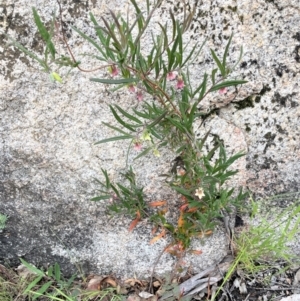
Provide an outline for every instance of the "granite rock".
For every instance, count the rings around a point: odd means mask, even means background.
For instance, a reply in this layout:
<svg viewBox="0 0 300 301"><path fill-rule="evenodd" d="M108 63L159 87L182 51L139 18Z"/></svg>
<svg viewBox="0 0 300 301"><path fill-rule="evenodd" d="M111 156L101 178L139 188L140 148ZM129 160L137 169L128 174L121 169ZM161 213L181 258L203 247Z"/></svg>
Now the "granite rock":
<svg viewBox="0 0 300 301"><path fill-rule="evenodd" d="M85 271L101 274L115 273L123 277L135 275L148 277L158 255L168 243L168 239L149 246L151 228L142 222L133 233L128 233L129 218L114 217L111 221L105 214L106 202L93 203L89 200L98 193L94 178L101 177L101 168L107 169L111 177L117 181L125 167L128 144L117 142L98 146L95 142L113 135L113 131L104 127L102 122L115 122L107 105L117 103L128 108L137 102L125 89L112 93L107 86L89 81L90 74L75 70L68 74L63 72L64 84L50 82L48 75L41 72L35 62L15 48L0 43L0 198L0 212L9 215L6 230L0 234L0 260L14 265L18 264L18 258L22 257L38 266L45 265L58 261L66 274L71 274L78 265ZM240 45L244 47L244 55L233 76L241 76L250 82L237 92L232 88L222 97L217 93L208 97L201 106L210 113L199 130L199 136L209 129L221 138L230 153L244 150L248 154L238 161L236 166L241 172L232 180L235 186L243 185L260 196L299 191L300 185L300 108L299 104L300 80L300 5L298 0L265 1L257 0L225 0L193 1L185 4L188 10L196 4L196 13L186 39L191 47L197 42L207 41L192 70L195 82L201 80L201 76L213 66L209 48L221 54L232 32L234 36L230 54L232 64L238 58ZM69 43L77 57L81 59L85 69L93 68L96 62L79 55L93 51L71 28L72 24L88 34L92 34L88 16L90 10L98 20L102 16L108 16L108 10L112 8L116 12L127 13L128 2L119 0L70 1L63 5L63 17ZM42 44L38 37L31 12L32 2L27 0L5 0L0 6L0 25L2 30L41 55ZM146 160L134 163L134 168L149 200L167 198L171 205L178 198L162 184L158 175L167 171L175 155L166 150L159 159L148 156ZM203 254L199 256L188 256L186 262L196 272L220 260L227 252L226 236L220 227L212 236L202 241L195 241L193 247L202 249ZM153 28L156 21L167 22L169 8L181 19L183 12L183 2L178 0L165 0L152 19ZM46 2L38 0L34 4L45 21L50 22L52 13L59 8L54 0ZM165 253L156 268L160 275L172 271L175 259ZM94 73L93 77L105 76L107 71L101 70ZM134 15L131 8L128 15Z"/></svg>

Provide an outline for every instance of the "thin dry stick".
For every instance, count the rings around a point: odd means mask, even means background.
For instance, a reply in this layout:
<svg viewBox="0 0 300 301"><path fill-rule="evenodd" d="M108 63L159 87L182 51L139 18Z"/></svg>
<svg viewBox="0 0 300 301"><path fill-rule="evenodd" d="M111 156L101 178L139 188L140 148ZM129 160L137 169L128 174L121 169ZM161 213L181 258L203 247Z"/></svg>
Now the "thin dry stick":
<svg viewBox="0 0 300 301"><path fill-rule="evenodd" d="M150 277L149 288L149 292L152 293L153 293L152 282L153 284L153 278L155 270L156 267L158 263L166 249L165 247L159 254L154 263Z"/></svg>

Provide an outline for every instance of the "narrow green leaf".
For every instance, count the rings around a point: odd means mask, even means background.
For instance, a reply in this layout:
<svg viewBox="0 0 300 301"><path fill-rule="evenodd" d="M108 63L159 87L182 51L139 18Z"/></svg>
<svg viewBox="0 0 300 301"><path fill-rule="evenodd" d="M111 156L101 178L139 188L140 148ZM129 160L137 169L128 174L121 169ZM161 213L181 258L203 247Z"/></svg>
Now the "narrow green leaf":
<svg viewBox="0 0 300 301"><path fill-rule="evenodd" d="M133 132L135 132L135 130L131 127L133 126L123 121L111 105L110 108L116 120L123 126Z"/></svg>
<svg viewBox="0 0 300 301"><path fill-rule="evenodd" d="M34 7L32 7L33 14L34 16L34 20L42 37L44 40L44 41L48 42L49 38L50 38L50 34L45 27L41 20L39 15Z"/></svg>
<svg viewBox="0 0 300 301"><path fill-rule="evenodd" d="M46 283L37 291L33 292L34 294L34 298L33 296L32 300L35 300L44 294L52 284L54 282L50 281Z"/></svg>
<svg viewBox="0 0 300 301"><path fill-rule="evenodd" d="M149 152L152 148L153 147L149 147L147 148L140 153L139 155L134 158L134 160L136 160L143 156L144 156L149 153Z"/></svg>
<svg viewBox="0 0 300 301"><path fill-rule="evenodd" d="M47 44L47 48L50 52L51 56L53 60L55 59L55 55L56 51L55 52L55 47L51 40L48 40L46 46Z"/></svg>
<svg viewBox="0 0 300 301"><path fill-rule="evenodd" d="M139 33L140 32L141 32L143 28L145 20L143 16L138 20ZM135 8L137 15L140 15L141 13L141 11L137 4L135 0L130 0L130 1L133 5Z"/></svg>
<svg viewBox="0 0 300 301"><path fill-rule="evenodd" d="M143 14L141 13L139 13L139 15L138 13L134 22L130 28L128 32L127 36L128 38L134 28L137 22L142 18L143 18Z"/></svg>
<svg viewBox="0 0 300 301"><path fill-rule="evenodd" d="M140 117L147 119L149 119L149 115L146 113L141 112L136 110L137 109L133 109L133 110L137 116L138 115Z"/></svg>
<svg viewBox="0 0 300 301"><path fill-rule="evenodd" d="M109 195L101 195L103 196L98 196L91 199L91 201L97 201L109 199L111 196Z"/></svg>
<svg viewBox="0 0 300 301"><path fill-rule="evenodd" d="M130 50L130 57L132 58L132 62L135 62L135 57L137 48L135 47L132 41L128 41L128 45Z"/></svg>
<svg viewBox="0 0 300 301"><path fill-rule="evenodd" d="M197 109L198 102L195 102L192 107L189 113L188 112L189 128L193 127L192 126L195 118L195 113Z"/></svg>
<svg viewBox="0 0 300 301"><path fill-rule="evenodd" d="M60 295L64 297L64 299L65 297L67 301L76 301L77 299L76 300L73 298L68 296L63 292L59 289L55 287L55 289L59 294ZM62 301L62 299L60 298L55 297L48 294L46 295L50 297L48 298L51 298L51 300Z"/></svg>
<svg viewBox="0 0 300 301"><path fill-rule="evenodd" d="M239 57L236 63L231 70L232 72L234 70L241 60L241 59L243 55L243 46L241 46L240 51Z"/></svg>
<svg viewBox="0 0 300 301"><path fill-rule="evenodd" d="M151 128L151 131L150 131L152 135L156 138L161 141L163 140L163 137L160 135L158 133L154 128Z"/></svg>
<svg viewBox="0 0 300 301"><path fill-rule="evenodd" d="M77 32L80 36L86 40L91 44L102 54L104 58L106 58L106 54L105 53L99 45L91 38L75 27L71 26L72 29Z"/></svg>
<svg viewBox="0 0 300 301"><path fill-rule="evenodd" d="M208 161L209 160L210 160L213 156L214 155L216 150L220 147L220 144L219 143L213 147L206 156Z"/></svg>
<svg viewBox="0 0 300 301"><path fill-rule="evenodd" d="M167 28L167 23L164 27L161 23L158 23L158 24L160 27L162 31L162 35L164 36L164 48L166 49L168 47L168 43ZM160 53L163 51L158 52ZM158 48L160 48L159 46Z"/></svg>
<svg viewBox="0 0 300 301"><path fill-rule="evenodd" d="M45 70L45 71L49 71L49 68L46 62L39 58L32 52L27 49L22 45L18 42L16 41L8 35L4 33L3 33L12 43L12 44L27 55L29 56L33 59L37 61Z"/></svg>
<svg viewBox="0 0 300 301"><path fill-rule="evenodd" d="M203 83L201 84L202 88L201 86L201 91L199 95L198 102L200 102L205 94L206 92L206 88L208 75L205 73Z"/></svg>
<svg viewBox="0 0 300 301"><path fill-rule="evenodd" d="M71 276L72 277L68 279L66 283L66 286L68 289L77 277L77 275L75 274ZM74 300L77 301L79 300Z"/></svg>
<svg viewBox="0 0 300 301"><path fill-rule="evenodd" d="M119 35L121 39L121 42L122 50L124 50L126 46L127 40L124 33L123 29L117 17L111 9L110 12L110 13L112 17L114 20L116 26L119 32Z"/></svg>
<svg viewBox="0 0 300 301"><path fill-rule="evenodd" d="M121 133L121 134L128 135L130 135L124 131L120 129L105 122L101 122L108 127L117 131Z"/></svg>
<svg viewBox="0 0 300 301"><path fill-rule="evenodd" d="M136 78L131 78L115 79L108 79L94 78L90 78L90 81L98 82L106 84L125 84L137 82L139 80Z"/></svg>
<svg viewBox="0 0 300 301"><path fill-rule="evenodd" d="M226 163L229 167L233 162L242 157L246 155L245 153L241 152L238 153L229 158L226 162Z"/></svg>
<svg viewBox="0 0 300 301"><path fill-rule="evenodd" d="M179 52L177 52L173 55L175 55L175 63L173 67L174 70L177 66L181 67L182 59L182 54Z"/></svg>
<svg viewBox="0 0 300 301"><path fill-rule="evenodd" d="M166 111L164 112L158 117L150 124L147 126L147 129L150 129L157 124L164 118L165 118L168 112L169 111Z"/></svg>
<svg viewBox="0 0 300 301"><path fill-rule="evenodd" d="M128 139L133 139L133 136L128 135L124 136L126 135L122 136L117 136L101 140L95 143L95 145L109 142Z"/></svg>
<svg viewBox="0 0 300 301"><path fill-rule="evenodd" d="M20 260L24 266L26 266L28 269L29 270L34 273L41 276L45 276L45 273L35 267L27 262L21 258L20 259Z"/></svg>
<svg viewBox="0 0 300 301"><path fill-rule="evenodd" d="M202 149L204 145L204 144L206 141L210 133L210 129L201 140L199 144L198 143L198 147L201 151Z"/></svg>
<svg viewBox="0 0 300 301"><path fill-rule="evenodd" d="M177 27L178 43L178 51L180 55L179 64L180 67L182 67L182 63L183 51L182 33L179 23L177 23L178 29Z"/></svg>
<svg viewBox="0 0 300 301"><path fill-rule="evenodd" d="M46 43L51 55L54 60L55 58L55 49L54 45L51 41L51 36L49 32L47 30L40 18L35 8L33 7L32 9L34 17L34 20L38 28L39 32Z"/></svg>
<svg viewBox="0 0 300 301"><path fill-rule="evenodd" d="M120 194L117 188L112 184L109 186L111 186L111 190L112 188L113 190L118 197L119 198L121 198Z"/></svg>
<svg viewBox="0 0 300 301"><path fill-rule="evenodd" d="M219 89L232 86L236 86L238 85L247 83L249 81L241 80L228 80L230 81L226 81L216 85L212 87L210 91L212 91L210 92L221 90Z"/></svg>
<svg viewBox="0 0 300 301"><path fill-rule="evenodd" d="M212 56L218 67L220 71L222 76L225 77L226 75L225 69L224 67L215 53L212 49L210 49L211 51Z"/></svg>
<svg viewBox="0 0 300 301"><path fill-rule="evenodd" d="M52 278L53 276L53 271L54 267L53 266L49 266L49 267L46 274L47 274L48 277Z"/></svg>
<svg viewBox="0 0 300 301"><path fill-rule="evenodd" d="M95 30L98 37L103 46L106 46L106 39L101 30L100 31L100 27L93 14L91 12L90 14L90 18L93 23L95 26Z"/></svg>
<svg viewBox="0 0 300 301"><path fill-rule="evenodd" d="M173 189L180 193L181 194L187 197L191 197L191 194L186 190L180 187L173 185L172 188Z"/></svg>
<svg viewBox="0 0 300 301"><path fill-rule="evenodd" d="M198 45L197 43L192 49L188 56L187 57L182 64L181 67L184 67L185 65L189 60L193 54Z"/></svg>
<svg viewBox="0 0 300 301"><path fill-rule="evenodd" d="M110 41L111 39L109 35L107 35L106 44L105 43L106 47L106 53L107 55L113 62L116 61L114 53L119 54L117 53L119 52L114 49L110 49L112 48L108 47L110 45Z"/></svg>
<svg viewBox="0 0 300 301"><path fill-rule="evenodd" d="M188 63L193 64L196 59L197 59L199 55L202 50L202 49L205 44L207 40L207 37L203 42L202 44L195 55L193 59L194 60L192 60ZM183 64L184 66L187 60L185 60L185 62Z"/></svg>
<svg viewBox="0 0 300 301"><path fill-rule="evenodd" d="M39 276L35 278L27 287L24 292L25 295L27 292L28 292L34 287L42 280L43 276Z"/></svg>
<svg viewBox="0 0 300 301"><path fill-rule="evenodd" d="M192 21L196 11L196 7L194 4L193 10L190 12L189 13L187 17L186 14L186 10L187 6L185 4L184 9L184 18L182 26L182 33L183 33L187 30L188 30L189 27Z"/></svg>
<svg viewBox="0 0 300 301"><path fill-rule="evenodd" d="M175 57L176 49L177 49L180 38L179 35L181 34L177 33L177 36L174 42L171 50L168 49L167 52L168 50L168 57L169 61L168 66L168 72L171 71L172 71L174 62L175 61ZM178 28L179 27L178 22L176 22L177 30Z"/></svg>
<svg viewBox="0 0 300 301"><path fill-rule="evenodd" d="M175 18L173 13L172 12L171 7L169 11L171 17L172 23L172 27L173 31L172 36L172 40L174 40L176 35L176 32L177 28Z"/></svg>
<svg viewBox="0 0 300 301"><path fill-rule="evenodd" d="M160 65L158 59L155 63L154 67L155 69L155 79L158 79L160 72L161 68L160 70Z"/></svg>
<svg viewBox="0 0 300 301"><path fill-rule="evenodd" d="M223 66L226 71L226 60L230 45L232 40L233 34L231 34L231 35L226 46L225 51L223 57Z"/></svg>
<svg viewBox="0 0 300 301"><path fill-rule="evenodd" d="M206 85L207 78L207 74L205 72L204 78L202 82L196 89L192 94L192 98L193 97L202 89L203 89L203 86Z"/></svg>
<svg viewBox="0 0 300 301"><path fill-rule="evenodd" d="M215 84L215 75L217 71L217 69L213 69L211 75L211 77L213 85Z"/></svg>
<svg viewBox="0 0 300 301"><path fill-rule="evenodd" d="M61 274L60 267L58 263L55 263L54 267L54 271L55 279L57 282L61 280Z"/></svg>
<svg viewBox="0 0 300 301"><path fill-rule="evenodd" d="M167 119L178 129L183 132L185 132L185 129L182 124L175 120L171 117L167 117L166 119Z"/></svg>
<svg viewBox="0 0 300 301"><path fill-rule="evenodd" d="M109 179L107 171L101 168L101 170L105 178L106 183L105 181L105 187L108 189L110 185L110 179Z"/></svg>
<svg viewBox="0 0 300 301"><path fill-rule="evenodd" d="M121 189L122 193L129 195L131 195L131 191L127 188L121 184L119 183L117 183L117 186Z"/></svg>
<svg viewBox="0 0 300 301"><path fill-rule="evenodd" d="M117 105L114 106L124 115L124 116L133 121L139 124L142 124L142 121L141 121L132 115L123 110L122 108Z"/></svg>
<svg viewBox="0 0 300 301"><path fill-rule="evenodd" d="M115 33L114 32L114 26L110 26L109 24L104 17L101 17L105 25L105 26L109 33L110 38L112 38L115 44L114 45L116 49L116 50L121 51L121 45L116 37Z"/></svg>

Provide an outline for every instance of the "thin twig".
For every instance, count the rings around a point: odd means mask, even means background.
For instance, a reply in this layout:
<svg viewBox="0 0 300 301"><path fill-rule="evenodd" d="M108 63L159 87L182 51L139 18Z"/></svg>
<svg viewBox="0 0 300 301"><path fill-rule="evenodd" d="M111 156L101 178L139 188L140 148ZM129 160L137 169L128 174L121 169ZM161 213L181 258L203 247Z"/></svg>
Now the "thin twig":
<svg viewBox="0 0 300 301"><path fill-rule="evenodd" d="M152 271L150 277L149 288L149 292L152 293L153 293L152 282L153 284L153 278L155 270L156 267L159 261L164 253L166 249L167 248L163 248L163 250L161 251L156 259L152 268Z"/></svg>

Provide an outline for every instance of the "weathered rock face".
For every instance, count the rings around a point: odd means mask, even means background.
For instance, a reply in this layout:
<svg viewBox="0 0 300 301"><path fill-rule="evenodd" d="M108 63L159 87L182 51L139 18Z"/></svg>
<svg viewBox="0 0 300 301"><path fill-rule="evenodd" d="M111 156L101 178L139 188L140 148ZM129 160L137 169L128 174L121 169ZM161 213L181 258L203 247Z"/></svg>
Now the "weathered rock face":
<svg viewBox="0 0 300 301"><path fill-rule="evenodd" d="M112 103L131 106L136 102L125 90L113 93L106 86L89 82L90 74L74 71L65 77L63 85L50 82L49 77L38 70L38 66L16 49L1 43L0 50L0 117L0 191L1 195L0 212L9 215L6 232L0 233L0 260L16 264L20 256L38 265L60 261L66 274L73 270L71 263L78 263L87 271L102 273L114 272L120 275L147 275L160 251L167 242L161 241L150 247L150 228L142 223L133 234L126 231L130 220L117 218L110 220L105 216L105 203L92 203L88 200L97 194L94 179L100 176L101 168L107 169L112 178L117 179L119 172L124 170L128 144L116 143L97 146L93 143L114 134L103 126L102 122L114 122L108 107ZM234 89L224 96L214 95L202 104L205 109L209 108L212 113L205 121L200 133L210 129L223 140L230 151L247 150L247 157L239 161L240 172L235 181L248 187L251 191L262 195L298 191L300 187L299 93L300 89L300 5L298 0L264 1L255 0L225 1L210 0L202 2L196 0L197 10L190 30L191 44L209 39L194 68L195 80L206 70L211 70L212 62L209 53L210 46L221 54L231 33L235 32L231 57L237 59L240 45L244 47L243 58L236 71L250 82L234 97ZM95 1L71 1L63 6L64 25L68 31L69 42L76 56L92 50L70 28L70 24L79 27L89 34L93 32L89 27L88 12L92 11L96 18L107 14L109 8L121 12L127 13L127 1ZM41 55L42 47L34 25L30 7L33 2L26 0L6 0L0 7L0 22L2 30ZM170 161L175 157L166 151L159 160L148 156L147 160L134 163L138 178L150 199L167 198L171 204L176 197L160 183L157 175L168 170ZM220 259L227 251L226 238L220 229L202 245L195 241L195 247L203 249L203 256L189 257L188 261L196 271ZM165 22L170 7L179 18L182 14L182 1L165 1L152 20ZM50 21L52 12L57 10L56 1L51 1L44 7L44 2L36 1L35 5L44 20ZM156 270L161 274L171 270L173 259L165 254ZM86 70L98 63L88 61L83 57ZM105 71L98 71L92 77L105 76Z"/></svg>

